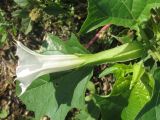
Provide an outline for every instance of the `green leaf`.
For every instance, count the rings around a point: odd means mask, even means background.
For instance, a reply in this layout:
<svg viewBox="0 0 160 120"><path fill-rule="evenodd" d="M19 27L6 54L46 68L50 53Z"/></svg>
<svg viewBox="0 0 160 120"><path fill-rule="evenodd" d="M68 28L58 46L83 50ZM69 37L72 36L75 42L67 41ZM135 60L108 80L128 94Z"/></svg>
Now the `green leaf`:
<svg viewBox="0 0 160 120"><path fill-rule="evenodd" d="M24 94L21 96L20 97L20 98L25 104L27 108L27 109L31 110L35 112L35 116L37 119L41 119L39 118L45 115L48 115L49 117L53 117L53 114L50 113L51 110L53 113L57 111L58 104L57 104L54 93L55 93L55 89L52 82L48 82L49 78L50 80L49 75L44 75L46 76L43 76L34 81Z"/></svg>
<svg viewBox="0 0 160 120"><path fill-rule="evenodd" d="M144 86L142 82L138 82L135 86L131 92L128 102L129 102L127 107L123 110L122 115L122 119L125 120L134 120L136 116L144 106L150 99L149 93L147 89Z"/></svg>
<svg viewBox="0 0 160 120"><path fill-rule="evenodd" d="M115 74L116 77L123 77L127 74L132 72L132 65L130 64L131 65L120 64L116 63L118 64L114 64L114 65L110 67L105 69L99 76L100 78L112 73Z"/></svg>
<svg viewBox="0 0 160 120"><path fill-rule="evenodd" d="M80 54L88 53L88 51L80 44L78 40L74 34L72 34L71 38L65 42L56 36L52 35L53 34L48 34L46 40L43 44L39 52L46 54L69 54L67 53L71 54L73 53L76 54L82 53Z"/></svg>
<svg viewBox="0 0 160 120"><path fill-rule="evenodd" d="M35 112L35 115L36 119L40 119L41 117L46 115L50 117L53 120L63 120L66 116L68 112L71 108L75 108L82 109L85 107L85 93L87 84L90 79L92 75L91 69L89 68L85 68L83 69L74 71L64 74L58 73L60 74L53 75L53 77L49 78L49 76L43 76L34 81L31 85L27 90L20 98L27 107L28 110L31 110Z"/></svg>
<svg viewBox="0 0 160 120"><path fill-rule="evenodd" d="M92 100L93 96L94 95L96 90L95 91L95 86L93 82L89 81L87 85L87 89L89 92L89 96L88 94L85 98L85 102L86 100L87 102Z"/></svg>
<svg viewBox="0 0 160 120"><path fill-rule="evenodd" d="M0 48L6 41L7 37L7 33L3 33L3 34L0 40Z"/></svg>
<svg viewBox="0 0 160 120"><path fill-rule="evenodd" d="M94 120L96 119L92 117L88 112L84 111L80 111L80 113L76 116L76 120Z"/></svg>
<svg viewBox="0 0 160 120"><path fill-rule="evenodd" d="M142 76L143 75L145 71L144 66L142 61L140 61L140 62L133 65L133 75L132 80L130 85L130 89L132 89L132 88L137 82L138 81L139 81Z"/></svg>
<svg viewBox="0 0 160 120"><path fill-rule="evenodd" d="M39 52L43 53L44 54L67 54L68 52L68 50L66 49L68 49L63 40L62 40L56 36L55 36L51 34L47 34L46 41L44 41L41 47Z"/></svg>
<svg viewBox="0 0 160 120"><path fill-rule="evenodd" d="M88 0L88 15L86 20L82 26L80 33L82 33L82 34L93 30L101 26L103 26L107 24L114 24L127 27L134 28L135 28L141 23L150 17L150 12L151 8L160 6L160 1L158 0L111 0L113 1L107 0Z"/></svg>
<svg viewBox="0 0 160 120"><path fill-rule="evenodd" d="M29 14L29 12L25 9L20 9L13 11L12 14L13 17L26 18Z"/></svg>
<svg viewBox="0 0 160 120"><path fill-rule="evenodd" d="M125 97L119 96L112 96L108 98L106 98L95 95L95 101L96 103L99 107L101 111L101 114L102 120L120 120L120 115L122 110L127 103L127 99Z"/></svg>
<svg viewBox="0 0 160 120"><path fill-rule="evenodd" d="M151 98L152 94L151 93L153 89L153 85L149 84L153 82L153 79L149 79L151 78L149 77L144 76L149 74L143 74L143 76L141 76L142 74L140 73L144 73L144 68L141 68L140 70L136 70L136 74L133 73L133 78L135 78L137 79L134 86L131 91L128 101L128 105L123 110L122 115L121 115L123 120L134 120L136 116L137 116L140 111ZM137 66L135 67L138 69L139 69ZM135 79L131 79L133 80Z"/></svg>
<svg viewBox="0 0 160 120"><path fill-rule="evenodd" d="M131 79L131 77L127 77L121 78L122 77L118 78L117 79L114 85L113 84L113 88L111 92L108 96L117 96L124 93L129 91L129 87Z"/></svg>
<svg viewBox="0 0 160 120"><path fill-rule="evenodd" d="M23 32L27 35L30 31L31 33L32 28L32 24L30 18L23 18L21 22L22 27L21 28L22 32Z"/></svg>
<svg viewBox="0 0 160 120"><path fill-rule="evenodd" d="M0 119L5 119L9 114L9 108L8 107L6 108L1 108L0 113Z"/></svg>
<svg viewBox="0 0 160 120"><path fill-rule="evenodd" d="M96 104L98 104L101 110L102 118L104 120L115 120L122 119L119 117L121 117L120 115L123 109L127 104L128 95L130 92L129 87L131 79L131 77L130 73L132 73L133 72L132 67L132 65L118 64L116 64L111 67L104 70L100 75L100 77L102 77L111 73L112 73L115 78L116 79L111 92L109 95L101 97L95 97L96 101Z"/></svg>
<svg viewBox="0 0 160 120"><path fill-rule="evenodd" d="M130 73L132 73L133 72L132 67L132 65L118 64L116 64L111 67L105 69L99 76L102 77L111 73L112 73L115 78L116 79L111 92L110 94L105 97L109 97L112 96L117 96L121 94L123 94L128 91L129 91L129 86L131 81L131 77Z"/></svg>
<svg viewBox="0 0 160 120"><path fill-rule="evenodd" d="M25 31L25 35L26 35L32 31L32 21L30 20L28 24L27 29Z"/></svg>
<svg viewBox="0 0 160 120"><path fill-rule="evenodd" d="M96 104L96 102L95 104L93 100L88 103L86 108L82 110L81 110L79 114L77 114L75 118L77 119L75 120L79 119L77 120L97 120L99 118L100 114L100 110Z"/></svg>
<svg viewBox="0 0 160 120"><path fill-rule="evenodd" d="M66 44L69 48L73 48L70 50L70 53L81 53L82 54L89 53L89 52L84 46L83 47L81 43L80 45L80 43L75 35L76 34L72 34L70 39L66 42Z"/></svg>
<svg viewBox="0 0 160 120"><path fill-rule="evenodd" d="M141 111L136 118L138 120L159 120L160 118L160 69L157 69L154 75L155 81L155 85L154 94L150 102L147 104L146 105Z"/></svg>
<svg viewBox="0 0 160 120"><path fill-rule="evenodd" d="M111 66L113 67L106 68L102 73L101 72L99 76L100 78L112 73L115 73L115 71L119 70L118 67L117 67Z"/></svg>
<svg viewBox="0 0 160 120"><path fill-rule="evenodd" d="M28 0L14 0L14 2L18 4L20 7L24 7L28 5L29 4Z"/></svg>
<svg viewBox="0 0 160 120"><path fill-rule="evenodd" d="M133 41L134 34L133 36L131 32L130 34L127 34L126 36L126 34L122 36L117 35L119 36L112 35L112 37L118 40L119 42L123 44L128 43Z"/></svg>

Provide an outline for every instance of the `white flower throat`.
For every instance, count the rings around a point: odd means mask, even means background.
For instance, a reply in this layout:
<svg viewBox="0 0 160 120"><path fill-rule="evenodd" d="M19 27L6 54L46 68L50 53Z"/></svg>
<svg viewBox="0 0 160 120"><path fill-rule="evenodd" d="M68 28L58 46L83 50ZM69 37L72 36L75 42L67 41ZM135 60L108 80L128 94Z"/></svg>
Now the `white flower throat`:
<svg viewBox="0 0 160 120"><path fill-rule="evenodd" d="M68 70L79 67L84 61L83 59L75 55L45 55L39 54L29 49L19 42L17 42L17 49L16 54L19 58L18 63L18 65L16 69L16 73L17 77L16 80L20 81L20 86L22 91L20 95L22 95L33 81L39 77L45 74L56 72L58 72Z"/></svg>

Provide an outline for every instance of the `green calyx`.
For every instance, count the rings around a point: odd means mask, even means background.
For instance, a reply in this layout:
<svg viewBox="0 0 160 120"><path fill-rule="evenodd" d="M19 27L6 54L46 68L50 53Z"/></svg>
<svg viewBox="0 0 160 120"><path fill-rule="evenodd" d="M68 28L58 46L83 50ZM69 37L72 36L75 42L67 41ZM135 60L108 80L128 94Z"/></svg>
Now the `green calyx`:
<svg viewBox="0 0 160 120"><path fill-rule="evenodd" d="M94 54L89 54L81 56L81 57L85 59L85 64L84 62L83 66L86 65L93 65L105 63L117 62L121 62L128 61L134 59L139 58L145 55L143 54L146 52L144 46L142 46L142 44L138 42L134 42L132 43L127 43L123 45L104 51Z"/></svg>

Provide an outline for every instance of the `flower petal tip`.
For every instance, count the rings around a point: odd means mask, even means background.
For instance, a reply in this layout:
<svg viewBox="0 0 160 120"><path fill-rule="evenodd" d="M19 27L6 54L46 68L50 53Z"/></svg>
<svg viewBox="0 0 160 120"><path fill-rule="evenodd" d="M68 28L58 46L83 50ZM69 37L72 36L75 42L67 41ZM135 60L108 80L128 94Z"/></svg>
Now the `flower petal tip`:
<svg viewBox="0 0 160 120"><path fill-rule="evenodd" d="M27 87L22 83L19 84L19 85L21 88L21 93L18 95L19 97L26 91Z"/></svg>

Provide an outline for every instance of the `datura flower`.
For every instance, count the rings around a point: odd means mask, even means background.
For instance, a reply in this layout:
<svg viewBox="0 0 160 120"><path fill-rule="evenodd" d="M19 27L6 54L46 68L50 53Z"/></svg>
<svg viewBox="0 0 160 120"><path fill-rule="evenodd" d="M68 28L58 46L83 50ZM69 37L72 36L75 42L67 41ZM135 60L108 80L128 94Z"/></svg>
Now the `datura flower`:
<svg viewBox="0 0 160 120"><path fill-rule="evenodd" d="M125 44L112 49L100 52L95 54L91 54L75 55L74 54L68 55L45 55L37 53L24 46L24 45L19 42L17 42L17 50L16 55L19 57L18 64L16 71L17 78L15 79L20 81L21 92L21 96L26 90L32 82L32 81L45 74L56 72L58 72L72 69L77 68L82 66L100 64L106 62L121 62L130 60L141 57L145 52L143 46L140 44L136 42L131 43L127 43Z"/></svg>
<svg viewBox="0 0 160 120"><path fill-rule="evenodd" d="M17 49L16 54L19 58L18 63L18 65L16 69L16 76L17 76L16 80L20 81L21 93L20 95L22 95L26 90L32 82L32 81L41 76L49 73L63 71L68 70L79 67L84 61L85 60L75 55L45 55L37 53L24 46L23 44L17 41Z"/></svg>

